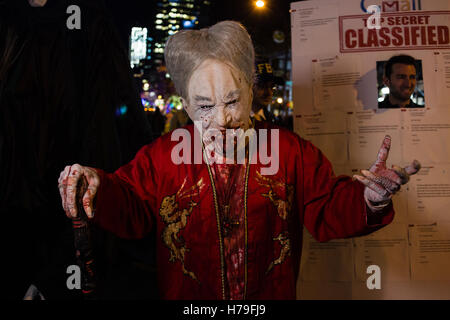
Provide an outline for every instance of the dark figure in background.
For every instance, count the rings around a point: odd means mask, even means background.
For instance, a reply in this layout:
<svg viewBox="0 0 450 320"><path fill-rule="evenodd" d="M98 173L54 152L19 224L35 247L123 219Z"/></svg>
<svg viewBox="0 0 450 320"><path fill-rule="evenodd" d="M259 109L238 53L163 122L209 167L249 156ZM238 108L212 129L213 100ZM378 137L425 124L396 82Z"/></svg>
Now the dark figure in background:
<svg viewBox="0 0 450 320"><path fill-rule="evenodd" d="M272 102L275 83L275 79L271 65L267 62L262 62L257 64L256 65L256 80L253 87L253 95L252 110L254 118L258 121L263 121L274 122L275 118L273 114L269 112L268 107Z"/></svg>
<svg viewBox="0 0 450 320"><path fill-rule="evenodd" d="M385 73L383 79L384 84L389 88L389 93L382 102L379 102L379 108L419 108L424 107L413 102L410 98L416 87L416 62L414 58L408 55L398 55L390 58L385 65Z"/></svg>
<svg viewBox="0 0 450 320"><path fill-rule="evenodd" d="M146 113L149 124L152 130L152 140L153 140L161 136L164 130L165 122L166 122L166 118L161 112L158 106L152 111L147 111Z"/></svg>
<svg viewBox="0 0 450 320"><path fill-rule="evenodd" d="M282 114L277 110L278 112L277 116L273 112L273 107L270 112L268 107L272 105L274 92L276 85L282 85L284 80L279 77L274 76L272 67L269 62L261 62L256 64L256 80L253 87L253 92L252 113L256 121L266 121L271 122L279 126L293 130L292 115L289 115L288 110L283 110Z"/></svg>
<svg viewBox="0 0 450 320"><path fill-rule="evenodd" d="M172 131L178 128L184 127L184 126L188 124L190 119L189 119L188 115L184 109L179 110L175 109L172 109L173 116L170 120L169 127L169 131Z"/></svg>
<svg viewBox="0 0 450 320"><path fill-rule="evenodd" d="M131 159L141 146L150 142L151 133L132 81L126 49L122 45L101 1L64 0L32 1L2 0L0 4L0 211L2 222L2 259L6 268L3 274L2 291L8 299L22 299L32 283L46 299L78 299L81 295L79 291L66 288L67 266L76 264L71 224L63 218L58 189L53 183L67 162L81 162L114 170ZM99 274L99 289L104 288L103 297L127 298L116 291L121 289L129 295L133 288L123 286L119 275L136 274L128 265L120 264L123 260L139 260L139 248L146 244L122 241L101 230L95 230L95 242L108 250L97 251ZM78 5L82 11L81 29L69 30L66 26L68 5ZM141 278L139 283L144 285L145 281ZM144 261L145 266L152 262Z"/></svg>

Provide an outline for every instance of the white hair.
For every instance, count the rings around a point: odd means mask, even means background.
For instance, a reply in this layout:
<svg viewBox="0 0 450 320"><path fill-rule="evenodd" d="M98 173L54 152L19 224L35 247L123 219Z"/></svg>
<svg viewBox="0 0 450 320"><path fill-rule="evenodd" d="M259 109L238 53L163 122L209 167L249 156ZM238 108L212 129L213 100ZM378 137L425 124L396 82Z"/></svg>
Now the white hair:
<svg viewBox="0 0 450 320"><path fill-rule="evenodd" d="M222 21L210 27L199 30L182 30L171 36L167 41L165 47L165 58L166 66L179 95L184 98L188 97L187 87L192 74L200 65L204 61L208 59L215 59L227 64L231 64L235 68L241 72L251 88L253 84L254 78L254 64L255 54L251 38L244 26L237 22L233 21Z"/></svg>

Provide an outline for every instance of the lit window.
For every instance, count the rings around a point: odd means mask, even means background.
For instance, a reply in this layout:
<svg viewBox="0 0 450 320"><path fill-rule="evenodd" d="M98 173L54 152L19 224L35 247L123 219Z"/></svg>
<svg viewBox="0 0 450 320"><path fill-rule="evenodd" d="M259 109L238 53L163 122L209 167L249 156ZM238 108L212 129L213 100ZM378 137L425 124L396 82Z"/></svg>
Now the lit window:
<svg viewBox="0 0 450 320"><path fill-rule="evenodd" d="M132 27L131 37L130 60L131 66L137 65L142 58L143 60L146 56L147 42L147 28Z"/></svg>

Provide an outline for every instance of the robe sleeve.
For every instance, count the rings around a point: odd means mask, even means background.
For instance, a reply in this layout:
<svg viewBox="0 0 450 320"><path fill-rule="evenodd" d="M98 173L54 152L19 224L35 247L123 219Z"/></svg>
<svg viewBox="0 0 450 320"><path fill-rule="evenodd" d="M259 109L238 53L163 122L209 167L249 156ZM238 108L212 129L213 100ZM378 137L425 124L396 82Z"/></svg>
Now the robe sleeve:
<svg viewBox="0 0 450 320"><path fill-rule="evenodd" d="M302 195L297 197L298 205L303 208L303 221L306 228L317 241L327 241L333 239L365 235L375 231L390 223L393 219L394 213L392 202L380 212L372 213L366 204L364 197L364 186L357 181L353 181L351 177L342 175L336 178L330 162L321 151L309 142L299 138L301 154L297 160L297 169L301 178L297 183L297 190L302 190Z"/></svg>
<svg viewBox="0 0 450 320"><path fill-rule="evenodd" d="M121 167L113 173L107 173L103 170L97 169L96 170L100 177L100 185L96 195L95 204L95 211L94 222L102 228L113 233L119 237L129 239L136 239L144 237L151 229L154 222L154 213L156 209L156 196L158 176L158 171L152 158L152 144L142 147L133 160L127 164Z"/></svg>

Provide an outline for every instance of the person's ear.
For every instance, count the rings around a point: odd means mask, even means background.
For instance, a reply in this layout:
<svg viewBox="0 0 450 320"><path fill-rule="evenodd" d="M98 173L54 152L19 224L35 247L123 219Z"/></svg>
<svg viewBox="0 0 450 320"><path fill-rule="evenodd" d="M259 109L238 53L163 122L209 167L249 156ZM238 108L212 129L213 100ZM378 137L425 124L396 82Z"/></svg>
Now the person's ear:
<svg viewBox="0 0 450 320"><path fill-rule="evenodd" d="M188 99L182 98L182 97L180 98L182 105L183 109L184 109L190 118L191 118L191 120L193 115L191 113L192 109L189 103L188 104Z"/></svg>
<svg viewBox="0 0 450 320"><path fill-rule="evenodd" d="M185 110L189 108L189 103L188 105L187 99L186 99L182 97L180 98L183 108L184 110L185 108Z"/></svg>

